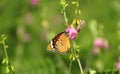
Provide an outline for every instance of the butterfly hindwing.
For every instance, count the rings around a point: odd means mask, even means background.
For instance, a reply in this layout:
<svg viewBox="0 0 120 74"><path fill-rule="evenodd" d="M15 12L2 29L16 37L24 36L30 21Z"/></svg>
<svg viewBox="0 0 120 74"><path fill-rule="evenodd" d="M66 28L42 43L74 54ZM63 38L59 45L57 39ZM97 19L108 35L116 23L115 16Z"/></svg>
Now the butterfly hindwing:
<svg viewBox="0 0 120 74"><path fill-rule="evenodd" d="M49 51L55 51L54 41L54 37L49 43L47 49Z"/></svg>

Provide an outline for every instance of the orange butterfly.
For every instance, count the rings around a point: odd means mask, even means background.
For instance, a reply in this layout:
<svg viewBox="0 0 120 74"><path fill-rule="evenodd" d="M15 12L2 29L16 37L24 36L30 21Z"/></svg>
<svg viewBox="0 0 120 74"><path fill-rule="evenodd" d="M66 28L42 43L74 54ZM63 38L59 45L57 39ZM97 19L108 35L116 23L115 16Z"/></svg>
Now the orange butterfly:
<svg viewBox="0 0 120 74"><path fill-rule="evenodd" d="M47 50L50 51L56 52L65 53L70 49L70 44L69 37L66 32L62 32L60 33L53 38L49 43L47 47Z"/></svg>

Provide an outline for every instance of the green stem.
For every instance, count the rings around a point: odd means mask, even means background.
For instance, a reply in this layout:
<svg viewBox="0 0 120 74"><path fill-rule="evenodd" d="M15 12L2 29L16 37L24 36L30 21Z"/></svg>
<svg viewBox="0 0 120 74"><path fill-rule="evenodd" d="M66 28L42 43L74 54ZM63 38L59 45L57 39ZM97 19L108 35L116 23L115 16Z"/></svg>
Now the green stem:
<svg viewBox="0 0 120 74"><path fill-rule="evenodd" d="M79 5L76 5L77 14L75 14L75 16L77 19L79 15L78 11L79 13ZM75 1L78 3L79 3L78 0Z"/></svg>
<svg viewBox="0 0 120 74"><path fill-rule="evenodd" d="M81 60L77 58L77 62L78 62L81 73L82 74L83 74L83 71L82 66L80 61Z"/></svg>
<svg viewBox="0 0 120 74"><path fill-rule="evenodd" d="M5 46L5 41L3 40L4 52L6 57L8 58L7 51L6 50L6 46L5 48L6 44Z"/></svg>
<svg viewBox="0 0 120 74"><path fill-rule="evenodd" d="M3 44L5 57L8 58L8 63L7 66L8 64L10 71L13 73L11 74L15 74L15 71L14 73L11 67L11 64L10 64L7 52L6 47L5 41L3 40L2 44L3 42Z"/></svg>
<svg viewBox="0 0 120 74"><path fill-rule="evenodd" d="M66 25L69 25L68 20L66 16L65 7L63 7L63 14Z"/></svg>
<svg viewBox="0 0 120 74"><path fill-rule="evenodd" d="M70 60L69 69L70 74L71 74L72 62L72 60Z"/></svg>

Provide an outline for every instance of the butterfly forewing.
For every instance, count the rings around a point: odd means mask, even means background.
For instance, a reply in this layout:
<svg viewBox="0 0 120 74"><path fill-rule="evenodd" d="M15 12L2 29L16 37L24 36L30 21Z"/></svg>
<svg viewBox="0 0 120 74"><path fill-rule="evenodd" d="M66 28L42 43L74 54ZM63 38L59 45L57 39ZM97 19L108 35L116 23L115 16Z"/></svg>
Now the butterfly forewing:
<svg viewBox="0 0 120 74"><path fill-rule="evenodd" d="M69 38L65 32L61 34L61 35L56 42L55 41L57 51L61 53L65 53L70 49L70 45Z"/></svg>

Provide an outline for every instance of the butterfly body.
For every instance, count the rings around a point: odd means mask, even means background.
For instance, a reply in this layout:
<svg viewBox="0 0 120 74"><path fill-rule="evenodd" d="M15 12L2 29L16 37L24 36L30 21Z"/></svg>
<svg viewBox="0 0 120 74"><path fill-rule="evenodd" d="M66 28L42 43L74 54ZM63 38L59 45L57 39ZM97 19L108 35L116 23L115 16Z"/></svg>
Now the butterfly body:
<svg viewBox="0 0 120 74"><path fill-rule="evenodd" d="M58 52L62 53L66 53L70 48L70 43L69 38L66 32L61 32L61 33L55 36L49 43L47 49L49 51Z"/></svg>

